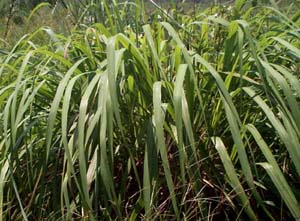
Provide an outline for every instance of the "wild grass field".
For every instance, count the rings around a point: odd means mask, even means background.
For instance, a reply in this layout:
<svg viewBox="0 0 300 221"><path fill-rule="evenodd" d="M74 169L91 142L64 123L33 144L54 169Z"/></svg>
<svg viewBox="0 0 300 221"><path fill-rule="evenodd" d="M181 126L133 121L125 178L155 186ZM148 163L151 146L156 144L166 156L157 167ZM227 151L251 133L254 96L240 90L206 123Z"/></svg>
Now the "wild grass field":
<svg viewBox="0 0 300 221"><path fill-rule="evenodd" d="M0 220L203 220L300 220L300 4L298 0L288 2L239 0L225 4L197 5L185 10L173 4L167 9L157 1L82 0L80 5L69 0L67 6L42 4L32 7L21 17L23 24L11 20L8 27L9 13L2 17L1 26L10 28L6 34L5 28L1 28L0 67Z"/></svg>

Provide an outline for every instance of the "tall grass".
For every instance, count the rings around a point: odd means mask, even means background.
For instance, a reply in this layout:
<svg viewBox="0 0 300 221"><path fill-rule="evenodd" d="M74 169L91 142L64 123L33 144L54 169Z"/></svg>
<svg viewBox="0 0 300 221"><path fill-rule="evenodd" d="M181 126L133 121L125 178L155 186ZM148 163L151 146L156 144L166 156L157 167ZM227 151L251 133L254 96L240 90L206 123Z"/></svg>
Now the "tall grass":
<svg viewBox="0 0 300 221"><path fill-rule="evenodd" d="M55 33L49 28L41 28L19 40L12 49L3 50L0 59L0 220L141 220L205 220L222 219L279 220L300 219L299 199L300 163L299 141L300 137L300 122L299 102L300 32L299 9L294 8L288 12L271 7L252 7L242 0L229 7L214 6L196 14L186 15L177 13L176 18L160 8L151 15L149 20L143 16L143 2L138 1L125 3L102 1L103 11L90 24L82 25L84 13L93 13L88 6L84 8L77 26L68 37ZM39 41L41 35L45 41Z"/></svg>

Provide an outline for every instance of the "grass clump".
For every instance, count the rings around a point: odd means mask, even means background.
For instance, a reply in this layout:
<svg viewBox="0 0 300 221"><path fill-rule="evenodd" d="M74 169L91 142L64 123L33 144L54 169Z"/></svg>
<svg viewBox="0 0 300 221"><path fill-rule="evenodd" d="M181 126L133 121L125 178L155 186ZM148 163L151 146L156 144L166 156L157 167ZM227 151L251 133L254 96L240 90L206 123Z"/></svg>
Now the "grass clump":
<svg viewBox="0 0 300 221"><path fill-rule="evenodd" d="M253 7L243 0L228 6L214 6L190 15L177 12L176 17L157 5L151 16L143 15L143 1L129 2L101 1L103 9L91 23L90 17L96 11L88 11L89 7L84 8L69 34L57 34L50 28L43 27L21 38L12 48L3 50L0 59L0 220L140 220L168 220L223 219L277 220L300 219L299 197L300 159L299 145L300 131L299 94L300 24L297 4L289 11L263 6Z"/></svg>

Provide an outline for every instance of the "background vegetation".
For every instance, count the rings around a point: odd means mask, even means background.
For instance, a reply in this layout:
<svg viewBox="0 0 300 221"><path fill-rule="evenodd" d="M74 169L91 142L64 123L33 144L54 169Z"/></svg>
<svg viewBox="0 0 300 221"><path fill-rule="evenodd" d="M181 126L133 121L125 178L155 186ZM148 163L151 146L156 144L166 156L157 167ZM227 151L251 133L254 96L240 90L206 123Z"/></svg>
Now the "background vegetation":
<svg viewBox="0 0 300 221"><path fill-rule="evenodd" d="M246 220L299 220L300 216L300 141L300 84L299 80L300 62L300 14L299 1L294 1L290 4L275 1L261 2L239 0L229 4L213 4L207 7L199 6L183 8L175 3L166 8L155 2L94 0L82 2L80 6L71 1L54 5L42 3L20 17L22 24L12 19L15 14L8 10L3 18L1 32L3 37L0 53L0 220ZM15 6L17 11L24 8Z"/></svg>

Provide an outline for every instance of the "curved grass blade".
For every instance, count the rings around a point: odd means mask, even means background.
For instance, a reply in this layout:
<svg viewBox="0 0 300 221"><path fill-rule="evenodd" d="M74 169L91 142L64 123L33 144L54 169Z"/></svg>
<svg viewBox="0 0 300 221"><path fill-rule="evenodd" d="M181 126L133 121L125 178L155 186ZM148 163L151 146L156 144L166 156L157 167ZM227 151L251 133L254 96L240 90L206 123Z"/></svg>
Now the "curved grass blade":
<svg viewBox="0 0 300 221"><path fill-rule="evenodd" d="M268 162L269 163L261 163L257 164L260 165L266 170L273 181L282 198L293 215L295 219L296 219L300 217L300 206L287 181L281 171L271 151L258 131L255 127L256 126L249 124L251 125L247 125L247 128L251 133L260 148Z"/></svg>
<svg viewBox="0 0 300 221"><path fill-rule="evenodd" d="M243 87L244 91L257 103L264 112L267 117L274 128L285 145L296 168L297 172L300 177L300 154L298 138L293 136L287 130L280 121L275 115L271 109L263 100L260 96L255 93L252 89L248 87Z"/></svg>
<svg viewBox="0 0 300 221"><path fill-rule="evenodd" d="M63 96L65 89L70 78L77 68L85 59L86 58L83 58L76 62L68 71L64 77L61 81L58 87L54 98L52 103L51 108L49 113L47 130L46 135L46 160L45 158L46 164L47 164L49 156L49 152L51 145L53 132L53 128L55 123L55 120L58 110L61 99Z"/></svg>
<svg viewBox="0 0 300 221"><path fill-rule="evenodd" d="M247 196L239 180L233 164L230 158L222 141L219 137L213 137L212 140L218 152L226 172L228 179L229 183L233 189L237 194L239 199L246 211L246 212L251 220L258 220L251 206Z"/></svg>

